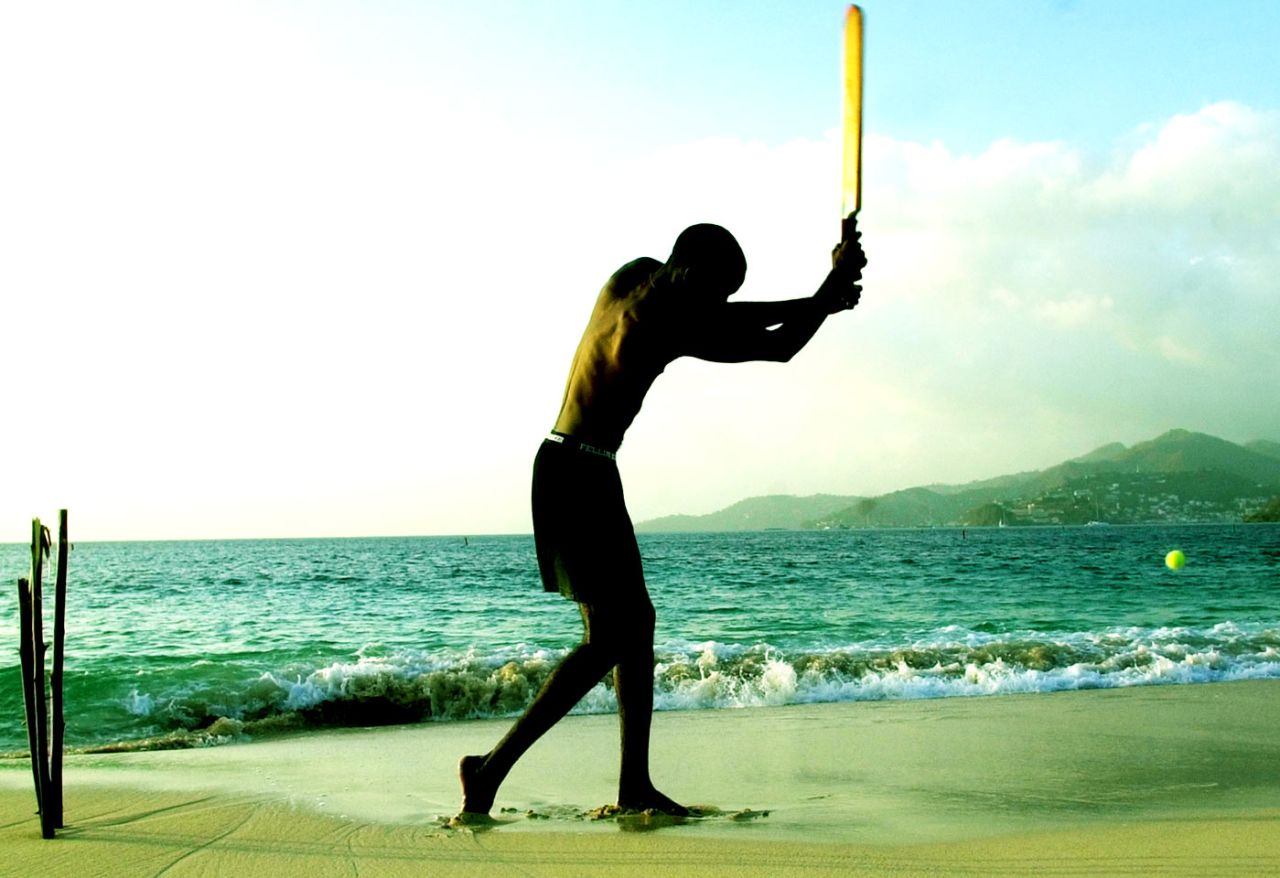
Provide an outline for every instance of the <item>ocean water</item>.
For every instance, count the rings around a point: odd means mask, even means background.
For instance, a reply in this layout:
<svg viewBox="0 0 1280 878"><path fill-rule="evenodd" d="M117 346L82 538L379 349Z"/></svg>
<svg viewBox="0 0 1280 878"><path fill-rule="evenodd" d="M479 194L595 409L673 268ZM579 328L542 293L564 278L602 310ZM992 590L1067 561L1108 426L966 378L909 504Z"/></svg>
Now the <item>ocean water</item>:
<svg viewBox="0 0 1280 878"><path fill-rule="evenodd" d="M641 535L641 548L658 619L655 697L659 710L726 709L805 702L980 696L1087 688L1280 678L1280 525L1222 526L953 529ZM71 552L66 677L67 742L70 748L194 746L316 728L509 716L524 708L558 658L580 638L581 624L575 605L540 589L531 536L75 544ZM18 671L16 579L27 574L27 547L0 545L0 573L10 584L0 606L0 670L0 753L26 749ZM581 703L578 712L613 711L616 702L606 680ZM1183 570L1166 569L1163 556L1174 547L1187 553Z"/></svg>

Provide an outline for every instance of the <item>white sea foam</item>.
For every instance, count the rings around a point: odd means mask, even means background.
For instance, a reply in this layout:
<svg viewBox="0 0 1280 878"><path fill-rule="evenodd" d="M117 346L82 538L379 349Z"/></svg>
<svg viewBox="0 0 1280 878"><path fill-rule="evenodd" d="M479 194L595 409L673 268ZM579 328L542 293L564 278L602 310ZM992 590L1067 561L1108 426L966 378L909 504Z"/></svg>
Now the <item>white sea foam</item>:
<svg viewBox="0 0 1280 878"><path fill-rule="evenodd" d="M711 643L691 644L660 662L656 670L657 705L665 709L754 706L800 702L933 698L1246 679L1280 678L1280 632L1273 628L1225 623L1206 630L1183 628L1131 629L1052 634L1031 631L996 635L949 626L906 647L874 642L788 653L763 645L747 648Z"/></svg>
<svg viewBox="0 0 1280 878"><path fill-rule="evenodd" d="M766 643L670 642L656 648L655 707L661 710L756 707L818 702L939 698L1280 677L1280 627L1225 623L1202 629L1188 627L1120 628L1096 632L1010 632L995 634L950 626L904 643L874 641L787 651ZM309 669L260 672L229 689L204 685L184 692L132 689L122 703L124 710L153 724L151 734L169 735L178 747L278 729L322 725L354 725L509 716L524 710L566 650L548 650L521 645L485 654L475 651L429 654L370 649L350 660ZM618 705L608 677L577 704L576 713L611 713Z"/></svg>
<svg viewBox="0 0 1280 878"><path fill-rule="evenodd" d="M124 701L123 706L126 711L135 716L150 716L154 709L154 700L151 695L141 693L135 688L129 694Z"/></svg>
<svg viewBox="0 0 1280 878"><path fill-rule="evenodd" d="M1198 650L1156 646L1153 632L1131 632L1135 637L1080 635L1081 642L1106 642L1111 650L1096 659L1032 668L1016 660L1021 653L1043 661L1032 640L1024 638L1005 655L994 655L1010 645L998 638L950 632L944 644L915 643L910 650L855 646L788 654L764 645L705 644L682 654L665 651L655 668L655 706L661 710L756 707L818 702L923 699L1280 677L1280 656L1275 645L1245 651L1231 659L1214 646ZM203 709L182 698L160 700L134 689L124 706L134 715L171 720L162 736L139 742L139 746L201 746L279 729L295 729L309 725L354 725L515 715L528 704L559 656L541 651L522 660L476 660L459 665L403 660L394 656L330 665L290 680L265 673L245 689L253 692L240 703L258 705L242 717L228 716L227 708L206 704ZM615 694L607 680L593 688L575 708L574 713L609 713L617 709ZM923 657L946 656L926 665Z"/></svg>

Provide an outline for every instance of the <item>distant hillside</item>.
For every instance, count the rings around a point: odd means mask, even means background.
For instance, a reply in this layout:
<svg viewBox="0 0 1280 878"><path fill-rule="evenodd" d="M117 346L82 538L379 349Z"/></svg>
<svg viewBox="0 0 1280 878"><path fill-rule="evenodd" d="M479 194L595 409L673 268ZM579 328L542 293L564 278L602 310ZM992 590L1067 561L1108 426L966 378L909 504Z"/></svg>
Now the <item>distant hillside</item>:
<svg viewBox="0 0 1280 878"><path fill-rule="evenodd" d="M1280 482L1280 457L1269 456L1209 435L1181 430L1173 430L1155 439L1135 446L1116 460L1121 463L1129 463L1153 470L1168 472L1207 471L1222 471L1248 479L1267 482Z"/></svg>
<svg viewBox="0 0 1280 878"><path fill-rule="evenodd" d="M1264 440L1256 440L1251 442L1246 443L1244 447L1253 452L1272 458L1280 459L1280 442L1276 442Z"/></svg>
<svg viewBox="0 0 1280 878"><path fill-rule="evenodd" d="M1021 484L1022 489L1046 490L1061 486L1072 480L1109 473L1199 472L1204 471L1220 472L1259 483L1280 484L1280 458L1272 458L1210 435L1181 430L1172 430L1152 440L1127 448L1117 442L1035 474Z"/></svg>
<svg viewBox="0 0 1280 878"><path fill-rule="evenodd" d="M855 504L829 515L816 515L806 522L807 527L835 527L844 528L941 526L959 522L964 524L967 511L989 505L1010 492L1009 487L997 487L984 483L980 487L941 492L935 488L914 488L862 500Z"/></svg>
<svg viewBox="0 0 1280 878"><path fill-rule="evenodd" d="M677 515L640 523L638 531L724 531L768 529L958 526L1001 524L1079 524L1098 519L1116 523L1202 521L1239 521L1260 511L1271 497L1280 494L1280 443L1259 440L1244 447L1213 436L1174 429L1154 439L1129 447L1114 442L1045 470L1007 475L966 484L917 487L870 498L817 495L810 497L776 496L749 498L708 516Z"/></svg>
<svg viewBox="0 0 1280 878"><path fill-rule="evenodd" d="M774 495L749 498L717 512L701 516L685 515L674 515L643 522L637 525L637 531L656 532L760 530L773 528L796 529L804 527L813 519L825 516L858 502L861 498L851 496L817 495L802 497L786 495Z"/></svg>
<svg viewBox="0 0 1280 878"><path fill-rule="evenodd" d="M1274 496L1263 508L1251 514L1246 516L1245 521L1258 523L1269 522L1280 522L1280 496Z"/></svg>
<svg viewBox="0 0 1280 878"><path fill-rule="evenodd" d="M1123 455L1127 452L1126 446L1118 442L1113 442L1100 447L1089 453L1081 457L1074 459L1078 462L1083 463L1089 463L1107 461L1112 461Z"/></svg>

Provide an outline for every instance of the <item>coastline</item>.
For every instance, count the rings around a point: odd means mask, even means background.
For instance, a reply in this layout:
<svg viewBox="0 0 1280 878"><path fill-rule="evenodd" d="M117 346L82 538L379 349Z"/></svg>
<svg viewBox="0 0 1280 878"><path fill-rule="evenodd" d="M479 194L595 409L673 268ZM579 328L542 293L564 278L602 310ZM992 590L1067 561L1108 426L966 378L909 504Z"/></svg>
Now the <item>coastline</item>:
<svg viewBox="0 0 1280 878"><path fill-rule="evenodd" d="M489 720L336 731L200 749L68 756L65 781L66 825L55 842L41 842L26 760L0 762L0 842L6 853L3 874L155 874L264 873L290 875L417 874L429 864L433 875L714 874L1044 874L1263 874L1280 869L1280 681L1252 681L987 697L657 713L654 721L654 781L674 798L714 813L679 825L654 819L589 820L583 814L612 800L617 754L615 717L570 716L529 752L500 792L491 829L450 830L441 824L457 808L456 758L485 749L505 730L506 720Z"/></svg>

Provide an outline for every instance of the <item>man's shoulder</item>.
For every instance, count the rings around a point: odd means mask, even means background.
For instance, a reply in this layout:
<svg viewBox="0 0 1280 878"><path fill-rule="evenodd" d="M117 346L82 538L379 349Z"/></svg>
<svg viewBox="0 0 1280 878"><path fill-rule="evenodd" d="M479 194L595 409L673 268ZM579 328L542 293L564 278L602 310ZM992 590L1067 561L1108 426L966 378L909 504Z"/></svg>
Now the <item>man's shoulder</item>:
<svg viewBox="0 0 1280 878"><path fill-rule="evenodd" d="M650 274L664 264L660 261L651 257L640 257L625 264L619 269L619 273L630 271L643 271Z"/></svg>
<svg viewBox="0 0 1280 878"><path fill-rule="evenodd" d="M624 294L633 290L638 286L648 281L663 263L650 257L641 257L625 264L616 271L610 278L606 286L616 294Z"/></svg>

